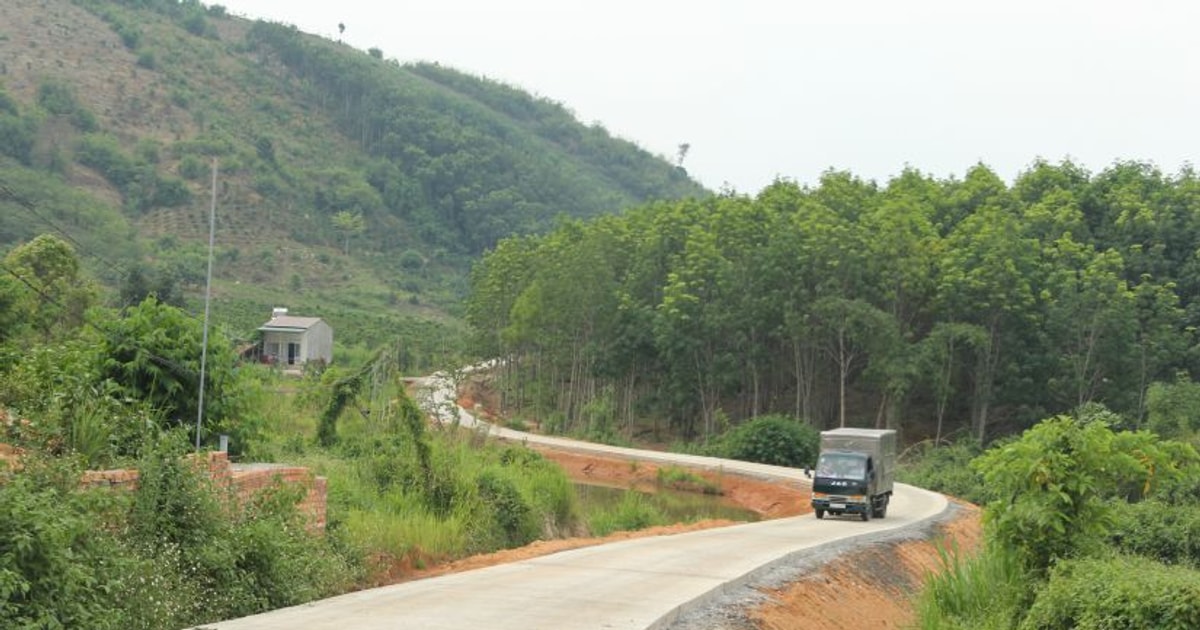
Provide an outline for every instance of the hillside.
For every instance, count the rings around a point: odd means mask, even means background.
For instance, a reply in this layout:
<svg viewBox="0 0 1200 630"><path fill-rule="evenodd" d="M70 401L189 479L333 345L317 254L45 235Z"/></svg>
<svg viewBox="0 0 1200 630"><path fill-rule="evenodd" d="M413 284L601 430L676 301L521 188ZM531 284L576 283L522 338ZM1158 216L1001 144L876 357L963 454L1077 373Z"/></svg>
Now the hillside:
<svg viewBox="0 0 1200 630"><path fill-rule="evenodd" d="M456 314L470 261L507 235L546 231L559 216L594 217L652 200L706 195L684 171L597 126L583 126L560 104L435 64L407 65L280 25L234 18L218 6L168 0L7 0L0 10L0 249L47 231L69 238L104 282L117 287L135 266L155 282L176 282L194 291L202 280L213 160L218 164L218 318L239 333L256 324L271 303L320 312L357 341L370 342L398 316L428 320Z"/></svg>

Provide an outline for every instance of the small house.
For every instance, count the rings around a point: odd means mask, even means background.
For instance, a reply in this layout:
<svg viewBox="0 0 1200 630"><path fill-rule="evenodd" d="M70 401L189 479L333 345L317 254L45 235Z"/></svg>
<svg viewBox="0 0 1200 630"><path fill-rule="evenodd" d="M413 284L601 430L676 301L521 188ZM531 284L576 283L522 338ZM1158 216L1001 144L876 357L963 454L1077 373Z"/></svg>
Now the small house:
<svg viewBox="0 0 1200 630"><path fill-rule="evenodd" d="M319 361L327 364L331 362L333 349L332 328L320 318L291 316L285 308L274 308L271 319L258 329L262 334L262 354L265 360L286 366L300 366L308 362Z"/></svg>

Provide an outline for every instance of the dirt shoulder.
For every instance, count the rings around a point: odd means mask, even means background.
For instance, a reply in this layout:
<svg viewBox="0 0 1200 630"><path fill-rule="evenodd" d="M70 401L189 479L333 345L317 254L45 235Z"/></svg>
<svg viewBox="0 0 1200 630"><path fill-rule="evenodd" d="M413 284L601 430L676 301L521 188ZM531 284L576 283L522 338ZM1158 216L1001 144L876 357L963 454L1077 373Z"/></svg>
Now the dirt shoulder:
<svg viewBox="0 0 1200 630"><path fill-rule="evenodd" d="M882 542L841 554L804 576L779 587L759 590L765 597L744 611L745 628L757 630L878 628L883 629L910 627L915 620L913 599L930 575L940 572L943 564L938 548L959 550L966 553L976 553L982 541L980 509L972 505L957 503L951 517L929 531L926 538Z"/></svg>

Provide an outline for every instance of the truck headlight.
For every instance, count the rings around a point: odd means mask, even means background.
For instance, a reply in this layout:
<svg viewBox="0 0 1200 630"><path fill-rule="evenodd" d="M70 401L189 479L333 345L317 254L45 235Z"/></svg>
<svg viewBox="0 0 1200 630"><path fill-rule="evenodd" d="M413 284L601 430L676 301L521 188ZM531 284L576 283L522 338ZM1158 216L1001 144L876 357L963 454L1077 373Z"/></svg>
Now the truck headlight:
<svg viewBox="0 0 1200 630"><path fill-rule="evenodd" d="M813 492L812 497L814 499L823 499L828 498L828 494L820 492Z"/></svg>

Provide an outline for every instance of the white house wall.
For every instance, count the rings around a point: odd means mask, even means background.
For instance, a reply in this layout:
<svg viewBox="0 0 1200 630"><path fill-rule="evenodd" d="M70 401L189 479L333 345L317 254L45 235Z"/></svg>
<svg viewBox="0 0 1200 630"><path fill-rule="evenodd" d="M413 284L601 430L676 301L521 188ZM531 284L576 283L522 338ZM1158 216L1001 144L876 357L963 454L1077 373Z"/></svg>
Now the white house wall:
<svg viewBox="0 0 1200 630"><path fill-rule="evenodd" d="M331 363L333 350L332 329L325 321L318 321L306 328L263 330L263 352L274 356L279 363L287 364L287 354L288 344L295 344L299 346L294 361L296 365L315 360L322 360L326 363Z"/></svg>
<svg viewBox="0 0 1200 630"><path fill-rule="evenodd" d="M323 360L329 364L332 360L333 343L331 327L323 321L319 321L309 328L302 342L301 354L308 360Z"/></svg>

